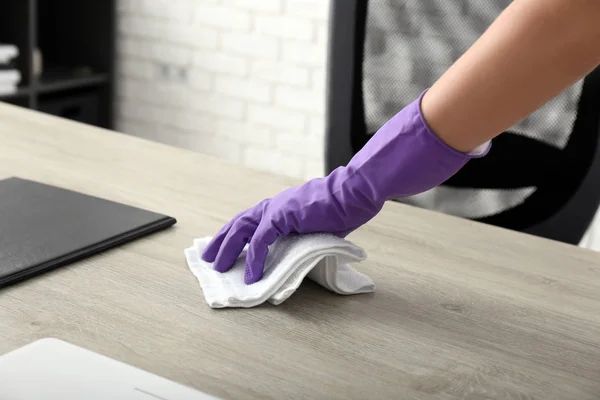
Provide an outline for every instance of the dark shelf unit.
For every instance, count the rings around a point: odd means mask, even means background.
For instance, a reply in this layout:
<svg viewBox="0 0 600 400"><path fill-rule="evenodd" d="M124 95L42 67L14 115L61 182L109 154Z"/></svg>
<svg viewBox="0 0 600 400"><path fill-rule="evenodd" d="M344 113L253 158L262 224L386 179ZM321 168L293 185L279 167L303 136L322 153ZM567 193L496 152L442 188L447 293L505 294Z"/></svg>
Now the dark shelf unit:
<svg viewBox="0 0 600 400"><path fill-rule="evenodd" d="M115 72L115 52L116 0L83 1L79 0L1 0L0 5L0 43L14 44L20 49L15 64L23 77L16 93L0 96L1 101L106 128L113 129L113 107ZM36 69L36 53L41 55L41 71Z"/></svg>

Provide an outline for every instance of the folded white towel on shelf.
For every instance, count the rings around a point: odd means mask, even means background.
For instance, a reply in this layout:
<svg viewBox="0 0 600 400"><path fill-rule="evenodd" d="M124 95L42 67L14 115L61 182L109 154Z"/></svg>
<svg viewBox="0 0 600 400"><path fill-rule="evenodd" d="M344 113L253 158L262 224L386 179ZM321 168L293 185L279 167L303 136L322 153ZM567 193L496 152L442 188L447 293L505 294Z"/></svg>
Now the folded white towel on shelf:
<svg viewBox="0 0 600 400"><path fill-rule="evenodd" d="M348 263L359 262L367 258L364 250L347 240L328 234L314 233L316 234L295 235L279 238L269 249L262 280L248 286L244 281L244 275L247 246L229 271L221 273L214 270L211 263L204 262L201 258L201 254L210 241L210 237L195 239L192 247L183 250L189 267L198 280L208 305L213 308L238 307L254 307L267 301L274 305L280 304L294 293L305 277L336 293L345 295L374 292L374 283L370 278L351 267Z"/></svg>
<svg viewBox="0 0 600 400"><path fill-rule="evenodd" d="M0 69L0 85L7 86L17 86L21 81L21 74L18 70L14 69Z"/></svg>
<svg viewBox="0 0 600 400"><path fill-rule="evenodd" d="M14 45L10 44L0 43L0 65L5 64L7 64L17 57L19 54L19 48Z"/></svg>
<svg viewBox="0 0 600 400"><path fill-rule="evenodd" d="M17 92L18 90L19 89L15 86L7 85L0 84L0 96L4 96L11 95Z"/></svg>

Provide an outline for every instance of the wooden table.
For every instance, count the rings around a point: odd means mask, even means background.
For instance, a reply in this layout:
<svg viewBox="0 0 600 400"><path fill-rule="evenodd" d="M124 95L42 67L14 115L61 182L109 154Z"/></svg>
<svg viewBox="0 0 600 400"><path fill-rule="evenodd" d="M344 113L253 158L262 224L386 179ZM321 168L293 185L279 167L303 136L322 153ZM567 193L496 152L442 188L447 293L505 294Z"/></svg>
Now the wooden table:
<svg viewBox="0 0 600 400"><path fill-rule="evenodd" d="M234 214L298 181L259 172L187 151L5 105L0 105L0 177L19 176L170 214L178 219L176 227L0 291L0 355L42 337L57 337L226 399L309 398L346 399L596 399L600 398L600 254L398 204L388 204L374 220L349 237L366 250L370 258L356 267L371 276L377 285L374 295L337 296L310 282L279 307L267 305L251 309L210 309L205 303L197 281L186 266L183 251L195 237L211 235Z"/></svg>

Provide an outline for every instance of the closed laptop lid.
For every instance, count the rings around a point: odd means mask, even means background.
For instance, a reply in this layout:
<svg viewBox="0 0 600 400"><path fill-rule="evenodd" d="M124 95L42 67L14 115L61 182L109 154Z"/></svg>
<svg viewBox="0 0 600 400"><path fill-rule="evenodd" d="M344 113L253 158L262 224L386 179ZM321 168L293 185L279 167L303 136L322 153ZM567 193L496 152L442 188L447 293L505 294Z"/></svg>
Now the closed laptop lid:
<svg viewBox="0 0 600 400"><path fill-rule="evenodd" d="M55 268L168 227L176 223L175 218L155 212L34 181L18 178L0 179L0 226L2 233L0 237L0 286L15 282L51 268Z"/></svg>
<svg viewBox="0 0 600 400"><path fill-rule="evenodd" d="M56 399L67 400L118 400L218 400L218 398L105 356L89 350L55 338L44 338L12 351L0 357L0 400L52 400Z"/></svg>

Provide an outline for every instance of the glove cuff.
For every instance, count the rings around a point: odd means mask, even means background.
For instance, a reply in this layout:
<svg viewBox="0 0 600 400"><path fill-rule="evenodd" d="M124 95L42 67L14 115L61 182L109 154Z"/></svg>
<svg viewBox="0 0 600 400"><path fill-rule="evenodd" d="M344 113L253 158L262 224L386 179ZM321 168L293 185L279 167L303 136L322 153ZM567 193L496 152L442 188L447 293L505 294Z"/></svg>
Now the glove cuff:
<svg viewBox="0 0 600 400"><path fill-rule="evenodd" d="M423 91L416 101L420 120L426 130L433 138L437 142L448 151L455 153L468 159L481 158L487 155L491 147L492 143L491 141L488 141L469 152L465 153L459 151L453 148L444 142L431 128L425 119L422 110L422 99L429 89L429 88Z"/></svg>

